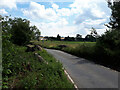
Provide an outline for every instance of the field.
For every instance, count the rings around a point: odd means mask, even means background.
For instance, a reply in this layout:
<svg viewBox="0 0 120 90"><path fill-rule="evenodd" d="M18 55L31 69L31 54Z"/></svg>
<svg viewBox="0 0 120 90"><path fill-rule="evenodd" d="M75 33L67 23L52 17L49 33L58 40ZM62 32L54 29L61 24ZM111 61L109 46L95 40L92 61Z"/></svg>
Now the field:
<svg viewBox="0 0 120 90"><path fill-rule="evenodd" d="M97 43L95 42L83 42L69 41L31 41L34 42L36 44L41 45L43 47L50 48L54 48L59 49L59 47L57 46L62 45L66 45L68 49L69 48L74 48L85 45L86 46L92 47Z"/></svg>

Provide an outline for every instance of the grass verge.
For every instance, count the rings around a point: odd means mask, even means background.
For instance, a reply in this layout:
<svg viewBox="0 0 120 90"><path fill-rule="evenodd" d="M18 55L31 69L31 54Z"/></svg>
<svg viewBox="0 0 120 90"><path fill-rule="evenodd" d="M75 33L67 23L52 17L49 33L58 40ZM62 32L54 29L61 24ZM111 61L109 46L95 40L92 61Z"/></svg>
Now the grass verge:
<svg viewBox="0 0 120 90"><path fill-rule="evenodd" d="M46 88L74 88L73 84L69 81L64 73L63 67L61 63L56 60L55 58L48 54L45 50L41 51L34 51L36 52L42 56L48 63L48 64L43 63L39 62L37 58L34 56L34 52L25 52L26 48L27 47L12 45L14 44L8 44L10 45L5 46L4 44L3 47L3 79L2 88L23 88L27 89Z"/></svg>

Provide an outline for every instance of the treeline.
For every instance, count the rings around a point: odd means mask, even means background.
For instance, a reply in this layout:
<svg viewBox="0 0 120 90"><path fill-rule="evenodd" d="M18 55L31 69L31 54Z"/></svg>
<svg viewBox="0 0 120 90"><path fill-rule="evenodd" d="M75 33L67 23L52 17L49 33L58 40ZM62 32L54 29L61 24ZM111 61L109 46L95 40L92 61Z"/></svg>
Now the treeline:
<svg viewBox="0 0 120 90"><path fill-rule="evenodd" d="M58 33L57 37L49 37L47 36L43 37L47 40L56 41L85 41L92 42L96 42L96 41L98 37L99 36L94 28L92 28L91 31L92 32L84 37L86 38L82 38L82 35L78 34L77 33L76 37L68 37L70 36L66 37L61 37Z"/></svg>

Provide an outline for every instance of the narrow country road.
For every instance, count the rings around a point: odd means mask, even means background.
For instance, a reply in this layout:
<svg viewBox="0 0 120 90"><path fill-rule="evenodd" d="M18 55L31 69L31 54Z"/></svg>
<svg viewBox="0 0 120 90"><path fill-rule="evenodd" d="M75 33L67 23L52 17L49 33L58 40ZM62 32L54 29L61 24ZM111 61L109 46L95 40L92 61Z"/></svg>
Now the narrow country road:
<svg viewBox="0 0 120 90"><path fill-rule="evenodd" d="M45 49L48 53L52 54L55 58L61 62L66 70L69 74L75 83L78 87L79 88L118 88L118 72L112 70L107 68L100 65L94 64L94 63L82 58L77 57L66 53L58 50L49 49Z"/></svg>

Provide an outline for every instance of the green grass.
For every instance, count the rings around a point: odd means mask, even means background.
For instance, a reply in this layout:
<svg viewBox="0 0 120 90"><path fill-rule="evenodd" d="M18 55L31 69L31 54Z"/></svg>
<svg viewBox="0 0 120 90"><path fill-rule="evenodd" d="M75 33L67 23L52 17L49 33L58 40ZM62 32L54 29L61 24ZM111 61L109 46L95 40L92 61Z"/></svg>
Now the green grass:
<svg viewBox="0 0 120 90"><path fill-rule="evenodd" d="M52 48L56 48L57 50L59 44L60 45L66 45L67 47L74 48L84 45L88 46L92 46L91 47L95 45L97 43L95 42L83 42L69 41L43 41L45 42L41 41L32 41L33 43L43 46L41 47Z"/></svg>
<svg viewBox="0 0 120 90"><path fill-rule="evenodd" d="M12 44L6 45L8 46L3 45L3 87L1 88L24 88L28 89L43 88L74 88L72 83L68 80L66 75L64 73L62 64L55 59L55 58L48 54L45 50L41 51L34 51L40 54L48 63L48 64L43 63L38 61L39 60L35 57L33 52L25 52L26 48L27 47L21 46L17 46Z"/></svg>

